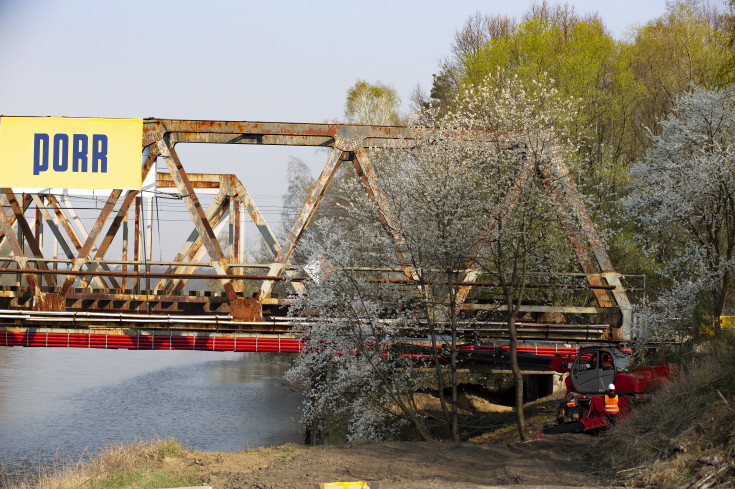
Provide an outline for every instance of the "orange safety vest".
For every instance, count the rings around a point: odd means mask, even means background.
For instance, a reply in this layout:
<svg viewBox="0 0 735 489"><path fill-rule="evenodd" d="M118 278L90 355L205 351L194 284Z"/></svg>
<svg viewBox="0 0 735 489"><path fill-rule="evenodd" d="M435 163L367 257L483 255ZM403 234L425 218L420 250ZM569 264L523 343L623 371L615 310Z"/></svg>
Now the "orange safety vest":
<svg viewBox="0 0 735 489"><path fill-rule="evenodd" d="M616 414L619 412L618 403L619 399L617 393L614 397L610 397L606 394L604 398L605 404L605 414Z"/></svg>
<svg viewBox="0 0 735 489"><path fill-rule="evenodd" d="M566 407L576 407L576 398L573 394L570 399L566 404Z"/></svg>

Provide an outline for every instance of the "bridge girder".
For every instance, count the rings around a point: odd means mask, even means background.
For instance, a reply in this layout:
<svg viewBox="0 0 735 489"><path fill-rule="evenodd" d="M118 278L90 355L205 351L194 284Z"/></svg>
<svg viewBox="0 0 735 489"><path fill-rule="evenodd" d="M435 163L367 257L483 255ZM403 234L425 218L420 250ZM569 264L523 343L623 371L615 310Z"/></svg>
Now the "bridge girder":
<svg viewBox="0 0 735 489"><path fill-rule="evenodd" d="M186 204L194 229L164 274L150 272L151 260L140 260L138 241L140 236L140 194L135 191L113 190L89 232L82 236L74 232L73 220L51 195L24 196L22 205L11 188L3 189L2 204L12 210L10 216L0 212L0 254L0 261L13 262L17 268L2 267L0 274L22 274L26 287L16 278L16 286L0 290L0 301L4 293L11 308L58 312L94 307L153 313L226 313L242 324L242 330L263 321L263 308L284 306L289 301L272 296L274 284L279 281L290 283L296 293L304 293L303 276L291 259L302 235L311 220L341 163L351 162L387 229L391 229L391 212L374 175L367 149L409 147L414 144L411 130L405 127L234 121L145 119L141 149L146 156L141 169L144 179L159 157L165 162L169 173L157 173L158 188L177 192ZM191 143L312 146L332 149L323 170L285 241L280 244L242 183L235 175L187 174L174 146L179 143ZM622 318L621 324L609 328L606 334L609 339L627 339L630 330L631 308L626 293L563 161L556 159L546 163L537 171L531 168L521 171L506 200L489 219L487 232L492 235L494 227L514 206L517 192L528 178L542 178L555 210L598 305L594 313L616 311ZM263 274L241 274L236 270L244 265L234 251L243 247L238 239L241 222L239 214L248 213L275 258ZM114 238L123 227L125 244L123 254L127 256L127 218L135 203L135 259L115 262L123 265L123 272L110 272L113 261L104 259ZM200 297L181 294L186 281L196 277L216 278L226 295L204 307ZM44 258L39 239L43 220L67 253L67 260ZM464 301L480 273L468 256L468 268L459 297ZM230 223L231 254L227 257L216 237L216 229L226 224ZM217 191L215 203L205 212L196 194L201 191ZM242 280L260 281L256 297L243 297ZM24 213L31 203L36 205L35 234ZM212 267L214 274L194 274L195 269L204 266ZM69 265L63 270L50 269L47 264L63 262ZM405 264L403 272L409 280L414 276L410 267ZM144 280L160 279L154 286L140 286ZM98 289L90 289L90 279L95 280ZM27 243L31 253L27 256L22 243ZM584 308L565 309L574 314ZM203 249L209 257L209 262L203 261ZM53 215L46 209L45 202L53 209ZM132 289L126 288L129 280L133 281ZM63 237L65 232L71 245Z"/></svg>

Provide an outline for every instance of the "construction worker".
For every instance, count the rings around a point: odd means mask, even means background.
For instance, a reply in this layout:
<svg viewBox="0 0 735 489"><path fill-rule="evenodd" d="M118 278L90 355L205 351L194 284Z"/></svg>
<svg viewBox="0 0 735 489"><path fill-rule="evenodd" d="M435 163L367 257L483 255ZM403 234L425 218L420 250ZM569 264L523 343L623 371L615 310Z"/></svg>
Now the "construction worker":
<svg viewBox="0 0 735 489"><path fill-rule="evenodd" d="M573 421L576 407L576 397L573 391L569 391L565 397L563 401L564 405L564 417L566 421Z"/></svg>
<svg viewBox="0 0 735 489"><path fill-rule="evenodd" d="M604 401L605 415L608 421L608 426L613 426L617 424L617 415L619 411L618 402L619 398L615 391L615 385L611 383L608 386L608 391L604 397Z"/></svg>

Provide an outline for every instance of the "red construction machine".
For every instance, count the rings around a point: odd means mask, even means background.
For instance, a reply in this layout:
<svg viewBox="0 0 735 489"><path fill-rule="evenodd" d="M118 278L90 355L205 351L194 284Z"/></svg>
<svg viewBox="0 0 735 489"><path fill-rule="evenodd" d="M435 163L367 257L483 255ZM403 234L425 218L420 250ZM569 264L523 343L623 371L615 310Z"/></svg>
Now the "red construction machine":
<svg viewBox="0 0 735 489"><path fill-rule="evenodd" d="M618 420L628 417L635 401L643 399L650 389L672 377L678 370L676 364L666 363L654 367L648 366L633 366L632 356L622 348L605 346L583 347L574 358L558 355L550 362L550 368L558 372L570 374L565 378L567 392L576 393L578 421L567 420L545 430L546 433L594 432L607 427L609 419L605 416L604 397L610 384L614 384L619 400L618 405L619 409Z"/></svg>

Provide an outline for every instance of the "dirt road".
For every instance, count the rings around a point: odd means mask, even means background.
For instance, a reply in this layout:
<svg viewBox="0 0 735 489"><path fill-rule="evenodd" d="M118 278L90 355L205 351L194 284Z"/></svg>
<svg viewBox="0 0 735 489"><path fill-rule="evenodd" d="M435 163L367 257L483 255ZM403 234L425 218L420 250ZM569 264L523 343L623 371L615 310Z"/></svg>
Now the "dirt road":
<svg viewBox="0 0 735 489"><path fill-rule="evenodd" d="M381 489L473 488L520 487L556 488L560 487L589 488L612 487L613 481L602 478L584 457L584 453L594 442L594 438L586 435L559 435L535 439L529 442L498 445L478 443L453 443L397 442L344 447L308 448L292 445L233 453L196 452L186 463L198 465L208 483L215 489L252 488L256 489L287 488L312 489L317 482L355 481L379 481Z"/></svg>

